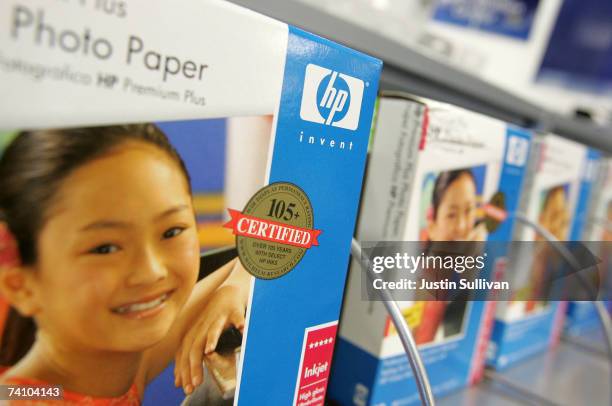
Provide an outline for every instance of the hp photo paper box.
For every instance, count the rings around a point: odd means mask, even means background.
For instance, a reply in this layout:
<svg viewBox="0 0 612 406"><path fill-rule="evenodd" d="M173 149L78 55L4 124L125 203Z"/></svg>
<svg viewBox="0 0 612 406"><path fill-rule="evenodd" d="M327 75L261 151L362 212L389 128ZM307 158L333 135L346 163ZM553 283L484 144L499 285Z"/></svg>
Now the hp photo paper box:
<svg viewBox="0 0 612 406"><path fill-rule="evenodd" d="M601 242L601 249L606 250L605 243L611 240L612 232L609 225L612 218L612 162L610 158L604 158L600 160L597 178L593 185L592 189L587 222L583 234L583 240ZM593 303L585 301L569 301L564 332L572 336L586 336L601 328L601 322ZM604 289L610 289L612 282L609 277L611 268L607 251L594 253L602 260L603 277L600 281Z"/></svg>
<svg viewBox="0 0 612 406"><path fill-rule="evenodd" d="M359 241L449 241L453 240L510 241L513 219L502 221L495 230L488 230L483 221L487 218L483 207L496 195L503 195L507 211L515 211L530 145L530 133L492 118L453 106L400 94L388 94L379 99L377 114L358 226ZM340 329L340 337L336 349L330 385L330 397L341 404L369 405L388 404L420 404L413 375L399 338L382 302L368 300L362 296L362 268L353 260L344 301ZM479 380L483 371L487 343L493 319L495 301L422 301L414 300L398 302L418 346L436 396L441 396ZM503 268L504 258L490 256L487 260L491 268Z"/></svg>
<svg viewBox="0 0 612 406"><path fill-rule="evenodd" d="M120 404L151 404L324 405L362 180L381 65L381 61L227 2L205 0L177 5L168 1L63 1L9 0L0 4L0 81L5 96L0 102L0 129L8 134L0 163L0 294L13 308L3 335L19 339L2 341L3 383L38 382L62 386L64 400L109 398ZM37 348L56 348L46 355L65 362L73 378L65 380L40 359ZM10 317L40 331L34 343L20 340ZM34 370L20 363L26 354Z"/></svg>
<svg viewBox="0 0 612 406"><path fill-rule="evenodd" d="M580 241L587 218L589 201L600 153L583 145L551 134L538 136L534 142L530 159L528 175L521 196L520 212L533 222L541 226L559 241ZM549 301L532 293L544 290L542 275L546 271L548 251L552 247L531 227L517 225L514 234L515 241L534 241L533 249L529 253L513 251L506 273L515 286L515 298L499 303L489 351L488 363L495 368L502 369L544 350L557 343L563 326L567 302ZM527 296L529 300L520 300Z"/></svg>

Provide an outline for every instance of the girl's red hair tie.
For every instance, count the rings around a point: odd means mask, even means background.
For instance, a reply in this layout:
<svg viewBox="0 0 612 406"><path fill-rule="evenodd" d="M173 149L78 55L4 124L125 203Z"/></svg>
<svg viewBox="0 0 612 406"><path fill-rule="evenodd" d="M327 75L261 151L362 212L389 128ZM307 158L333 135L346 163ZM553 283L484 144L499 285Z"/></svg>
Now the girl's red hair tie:
<svg viewBox="0 0 612 406"><path fill-rule="evenodd" d="M20 264L20 260L17 242L14 236L8 227L6 223L0 222L0 266L17 266Z"/></svg>

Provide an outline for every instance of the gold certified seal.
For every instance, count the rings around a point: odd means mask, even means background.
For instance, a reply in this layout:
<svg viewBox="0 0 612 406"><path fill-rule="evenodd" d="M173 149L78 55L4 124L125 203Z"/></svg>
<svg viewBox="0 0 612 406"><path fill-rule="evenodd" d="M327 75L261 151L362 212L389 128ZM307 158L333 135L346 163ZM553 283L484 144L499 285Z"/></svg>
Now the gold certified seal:
<svg viewBox="0 0 612 406"><path fill-rule="evenodd" d="M256 277L263 279L273 279L284 275L293 269L305 255L307 249L318 244L317 238L321 231L313 229L314 222L312 205L304 191L295 184L284 182L277 182L269 185L261 189L251 198L242 212L229 209L232 219L225 226L234 230L239 258L246 270Z"/></svg>

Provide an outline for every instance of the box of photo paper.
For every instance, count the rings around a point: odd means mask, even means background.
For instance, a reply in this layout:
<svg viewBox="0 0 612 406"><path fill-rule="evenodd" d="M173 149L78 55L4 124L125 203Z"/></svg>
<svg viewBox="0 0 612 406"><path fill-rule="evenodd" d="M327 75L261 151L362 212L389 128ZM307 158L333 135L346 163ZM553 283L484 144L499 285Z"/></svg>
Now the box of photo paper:
<svg viewBox="0 0 612 406"><path fill-rule="evenodd" d="M527 252L516 250L511 254L506 275L511 279L515 289L514 296L510 300L499 303L489 351L488 363L493 367L501 369L546 349L558 342L564 320L567 302L548 301L546 292L549 288L543 278L553 265L549 259L554 257L553 246L546 242L545 238L532 227L517 224L514 233L514 241L535 241L531 246L522 246ZM587 218L589 201L600 153L583 145L551 134L536 137L530 156L528 176L521 194L521 206L519 210L527 219L543 228L559 241L580 241Z"/></svg>
<svg viewBox="0 0 612 406"><path fill-rule="evenodd" d="M25 278L25 266L44 259L28 256L27 246L38 234L25 235L19 223L30 219L14 215L20 207L46 219L45 225L31 229L46 235L54 221L77 211L53 210L57 192L84 211L53 243L68 244L80 231L117 233L97 240L99 245L81 246L79 253L90 261L117 261L107 269L90 265L84 273L63 272L65 290L52 293L62 309L81 310L83 300L96 307L83 322L63 325L64 337L78 336L81 344L40 333L76 356L81 352L100 356L95 378L79 372L71 381L44 379L23 369L20 362L32 343L21 341L10 319L26 320L28 326L54 332L63 314L52 313L48 295L37 308L24 306L12 287L3 282L2 295L13 306L5 332L18 340L5 340L0 355L9 371L0 376L4 382L39 380L64 387L64 398L116 398L120 404L216 404L323 405L326 390L359 199L381 65L381 61L227 2L212 0L185 3L178 7L170 1L61 1L13 0L0 4L0 81L4 95L0 103L0 128L11 135L4 145L2 172L25 181L0 191L2 251L2 274ZM104 375L101 371L129 355L139 368L114 368L117 374ZM182 283L162 258L161 251L187 271ZM186 216L180 225L159 231L160 224L179 212ZM86 195L75 198L82 177L92 179ZM21 200L42 187L49 200ZM196 252L171 247L189 237ZM101 218L83 225L95 205ZM202 364L204 377L190 376L190 358L195 372ZM179 389L175 389L172 362L175 358ZM161 167L167 172L149 171L144 163ZM152 213L173 198L174 206ZM44 376L61 376L47 370ZM40 163L37 171L28 166Z"/></svg>
<svg viewBox="0 0 612 406"><path fill-rule="evenodd" d="M611 281L609 277L610 264L606 244L612 237L610 226L610 222L612 218L612 167L610 158L600 159L596 181L593 183L587 221L584 230L582 240L595 242L602 251L594 253L602 260L601 267L602 271L600 285L603 290L609 290ZM593 303L582 301L569 301L564 332L572 336L586 336L600 328L601 324L599 317Z"/></svg>
<svg viewBox="0 0 612 406"><path fill-rule="evenodd" d="M530 133L495 119L450 105L400 94L387 94L380 98L361 207L357 234L360 241L420 241L428 244L445 241L507 241L511 239L512 219L508 218L492 229L487 228L485 206L496 196L503 196L506 211L515 211L530 145ZM362 296L363 282L359 265L355 261L351 268L342 311L339 342L336 349L330 386L330 398L342 404L375 405L384 403L420 404L413 375L399 338L382 302L368 300ZM417 343L435 395L441 396L479 380L483 371L487 343L493 319L495 302L464 300L422 301L415 294L413 299L398 303ZM486 258L488 270L503 269L503 251Z"/></svg>

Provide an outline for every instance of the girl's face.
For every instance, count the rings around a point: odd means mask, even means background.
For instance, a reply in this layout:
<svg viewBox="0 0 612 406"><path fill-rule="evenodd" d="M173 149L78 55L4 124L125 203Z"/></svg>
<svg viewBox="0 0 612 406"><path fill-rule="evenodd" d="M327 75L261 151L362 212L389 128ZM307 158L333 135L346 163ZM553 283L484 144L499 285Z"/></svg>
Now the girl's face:
<svg viewBox="0 0 612 406"><path fill-rule="evenodd" d="M191 198L186 180L178 165L164 151L143 142L128 141L103 156L80 167L65 179L47 213L47 220L38 237L38 262L32 276L35 296L38 307L34 316L42 333L63 347L111 351L140 351L156 343L166 335L188 297L196 281L199 265L199 247Z"/></svg>
<svg viewBox="0 0 612 406"><path fill-rule="evenodd" d="M547 201L546 205L540 214L539 223L559 240L563 241L567 238L567 234L569 229L570 215L567 201L564 190L559 188L552 192ZM541 235L536 238L541 240Z"/></svg>
<svg viewBox="0 0 612 406"><path fill-rule="evenodd" d="M473 179L467 174L462 174L450 184L444 193L437 210L436 218L428 223L428 233L430 241L439 241L468 240L470 232L474 229L476 218L476 188Z"/></svg>

